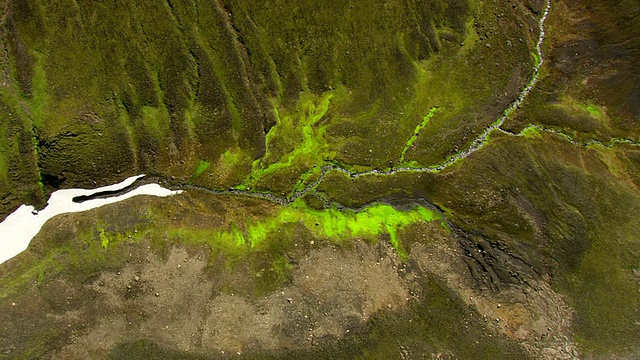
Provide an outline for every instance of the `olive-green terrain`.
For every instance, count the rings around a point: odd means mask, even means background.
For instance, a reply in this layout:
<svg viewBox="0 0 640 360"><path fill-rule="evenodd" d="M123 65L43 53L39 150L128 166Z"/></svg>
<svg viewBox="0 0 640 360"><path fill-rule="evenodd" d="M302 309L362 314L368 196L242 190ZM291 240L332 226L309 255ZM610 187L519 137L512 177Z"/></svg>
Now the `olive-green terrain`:
<svg viewBox="0 0 640 360"><path fill-rule="evenodd" d="M453 0L336 1L154 0L0 0L0 219L24 203L43 208L50 193L61 188L95 188L138 174L184 193L166 198L140 197L80 214L63 214L49 221L24 252L0 266L0 359L338 359L573 359L640 359L640 1Z"/></svg>

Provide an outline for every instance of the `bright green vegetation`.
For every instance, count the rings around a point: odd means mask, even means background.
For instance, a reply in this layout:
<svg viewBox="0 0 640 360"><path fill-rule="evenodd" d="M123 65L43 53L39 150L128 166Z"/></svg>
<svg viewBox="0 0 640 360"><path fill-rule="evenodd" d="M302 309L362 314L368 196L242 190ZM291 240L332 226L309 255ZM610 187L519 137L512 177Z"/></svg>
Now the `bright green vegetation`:
<svg viewBox="0 0 640 360"><path fill-rule="evenodd" d="M276 124L266 136L266 152L262 159L254 161L251 175L241 184L240 188L252 187L264 181L266 177L294 171L293 178L297 178L296 173L301 173L313 167L323 163L323 159L331 157L325 138L327 124L316 125L327 113L334 93L327 93L315 104L315 96L306 93L301 95L295 111L290 113L282 113L276 109Z"/></svg>
<svg viewBox="0 0 640 360"><path fill-rule="evenodd" d="M109 243L109 238L105 235L104 230L105 229L101 229L100 232L101 246L106 249L108 247Z"/></svg>
<svg viewBox="0 0 640 360"><path fill-rule="evenodd" d="M407 255L398 236L398 231L405 227L422 221L428 222L440 219L440 215L434 211L419 207L404 211L397 210L386 204L377 204L368 206L358 211L347 209L337 209L315 210L308 208L304 201L300 199L288 206L281 208L277 213L262 219L250 219L232 224L229 230L209 230L196 231L186 228L179 228L171 232L171 236L187 243L197 243L206 242L213 248L231 252L237 255L250 250L257 251L263 250L270 239L278 238L278 233L290 224L302 224L314 238L336 243L345 243L354 238L363 238L373 241L383 234L389 235L390 241L402 259L406 259Z"/></svg>
<svg viewBox="0 0 640 360"><path fill-rule="evenodd" d="M413 135L410 137L401 153L400 164L404 163L405 155L407 151L412 145L418 137L421 130L426 126L429 121L437 111L437 108L433 107L430 110L428 114L424 116L422 122L418 125L414 131Z"/></svg>
<svg viewBox="0 0 640 360"><path fill-rule="evenodd" d="M532 139L535 138L541 138L542 134L539 128L535 126L532 125L525 128L521 131L519 135L523 136L523 137Z"/></svg>
<svg viewBox="0 0 640 360"><path fill-rule="evenodd" d="M534 64L540 64L541 60L540 55L539 56L536 52L532 52L531 54L534 59Z"/></svg>
<svg viewBox="0 0 640 360"><path fill-rule="evenodd" d="M584 105L586 104L577 104L578 107L583 110L589 113L590 115L599 119L604 119L606 115L605 111L599 106L592 104Z"/></svg>
<svg viewBox="0 0 640 360"><path fill-rule="evenodd" d="M194 179L198 177L205 171L210 167L210 163L206 161L202 160L201 159L193 175ZM224 158L226 159L231 157L229 156L228 156Z"/></svg>
<svg viewBox="0 0 640 360"><path fill-rule="evenodd" d="M575 99L569 96L562 97L562 102L558 106L564 109L566 112L579 115L583 115L589 116L600 122L607 127L608 123L606 116L606 113L602 106L586 103L582 103Z"/></svg>

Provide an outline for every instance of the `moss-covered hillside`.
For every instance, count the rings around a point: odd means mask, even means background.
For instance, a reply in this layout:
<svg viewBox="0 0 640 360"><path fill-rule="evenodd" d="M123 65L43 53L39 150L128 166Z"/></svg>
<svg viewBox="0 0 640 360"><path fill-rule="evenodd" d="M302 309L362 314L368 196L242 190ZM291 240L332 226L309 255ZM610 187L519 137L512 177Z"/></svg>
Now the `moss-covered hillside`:
<svg viewBox="0 0 640 360"><path fill-rule="evenodd" d="M133 173L149 173L219 188L242 184L253 169L265 169L277 162L287 164L285 171L260 173L252 182L267 190L282 191L291 188L302 173L326 160L362 167L385 167L405 159L435 164L467 143L502 111L531 75L532 47L536 37L535 14L541 5L493 2L484 4L467 1L401 1L372 4L365 1L285 1L258 3L239 1L134 1L123 2L39 1L5 1L2 22L3 64L2 107L3 111L0 177L1 193L7 205L42 198L39 180L48 192L53 188L107 183ZM439 110L413 147L403 149L416 128L431 109Z"/></svg>
<svg viewBox="0 0 640 360"><path fill-rule="evenodd" d="M0 6L0 219L24 202L41 207L54 189L112 184L136 173L184 193L166 198L141 197L83 213L62 215L50 220L23 253L0 265L0 359L583 359L640 359L640 2L636 0L447 0L264 0L4 0Z"/></svg>

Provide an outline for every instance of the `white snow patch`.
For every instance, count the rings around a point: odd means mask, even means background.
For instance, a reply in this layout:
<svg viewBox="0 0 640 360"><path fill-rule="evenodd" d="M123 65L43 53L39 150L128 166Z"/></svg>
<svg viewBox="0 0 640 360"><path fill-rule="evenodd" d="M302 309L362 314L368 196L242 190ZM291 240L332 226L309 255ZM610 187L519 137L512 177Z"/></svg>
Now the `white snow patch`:
<svg viewBox="0 0 640 360"><path fill-rule="evenodd" d="M52 193L45 208L39 212L34 213L35 208L30 205L22 205L5 219L0 225L0 265L27 249L30 242L38 233L46 222L54 216L65 213L72 213L85 211L121 201L139 195L147 195L163 197L181 193L183 191L174 191L164 188L157 184L145 184L122 195L106 198L100 198L89 200L79 203L73 202L72 199L79 196L86 196L106 191L115 191L123 189L145 175L137 175L129 178L120 183L91 190L81 189L62 189Z"/></svg>

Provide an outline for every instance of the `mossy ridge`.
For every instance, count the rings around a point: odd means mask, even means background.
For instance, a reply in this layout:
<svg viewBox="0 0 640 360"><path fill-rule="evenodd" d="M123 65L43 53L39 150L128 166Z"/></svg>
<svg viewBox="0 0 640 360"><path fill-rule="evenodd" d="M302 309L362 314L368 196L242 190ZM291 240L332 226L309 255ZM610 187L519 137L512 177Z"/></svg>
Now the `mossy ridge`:
<svg viewBox="0 0 640 360"><path fill-rule="evenodd" d="M395 36L377 37L385 51L376 53L360 51L370 45L367 37L353 36L353 43L338 46L351 49L331 51L332 42L319 40L318 36L341 37L336 31L307 33L298 38L298 46L284 48L271 31L271 20L264 15L256 16L242 1L224 7L200 3L194 10L193 5L178 1L170 4L135 4L114 9L108 4L90 6L59 3L37 4L14 10L41 25L40 37L32 36L39 28L17 25L23 47L38 49L32 81L34 109L47 114L35 118L47 118L46 124L40 124L42 138L54 137L66 129L74 130L75 125L70 120L93 112L98 118L107 117L117 108L104 102L105 97L123 105L130 116L129 121L118 124L130 135L132 151L139 159L134 165L162 172L167 166L179 177L192 175L190 169L175 165L172 152L182 153L189 164L198 157L210 162L235 145L254 159L260 131L251 130L242 122L261 123L260 92L247 83L261 76L246 61L262 59L272 64L262 78L282 89L279 72L289 78L286 64L294 64L292 80L300 79L303 90L317 93L344 84L355 91L353 103L369 104L384 98L388 106L401 86L398 79L410 79L413 71L410 58L425 58L440 45L397 19L406 10L399 7L370 14L370 8L360 5L347 8L347 3L332 5L348 10L340 23L344 29L356 25L378 33L381 29L348 12L366 13L372 19L377 17L389 20L383 31L392 32L403 28L402 45ZM195 135L208 126L198 126L196 116L188 116L189 109L196 109L192 114L208 116L221 111L232 119L229 130L238 143L214 149L214 154L202 154L206 149L193 142ZM465 6L447 4L425 11L412 9L411 17L418 23L436 23L456 27L460 17L464 17ZM383 64L376 60L381 54L391 58L400 54L399 61L389 61L390 71L376 71L377 76L387 79L382 82L352 60L363 55L375 66ZM138 120L141 110L148 113L150 108L163 113L161 131L147 132ZM332 12L312 14L311 20L318 28L333 27L336 19ZM300 93L291 82L287 89L269 93L286 105ZM204 109L193 102L218 104L221 100L208 97L204 86L220 89L222 108ZM102 42L98 36L116 31L123 41ZM292 51L296 62L272 60ZM148 117L141 122L158 131L157 124ZM156 153L156 159L146 159L146 153ZM330 68L349 68L332 74ZM66 30L55 26L60 23L67 24ZM213 74L213 83L203 78ZM283 96L283 91L289 92L293 97ZM294 27L306 25L294 21ZM214 26L203 26L213 20ZM68 58L70 53L82 55ZM147 14L157 14L152 20ZM325 66L332 62L340 66ZM321 83L330 78L329 85ZM421 42L431 43L426 48ZM80 181L69 178L71 183Z"/></svg>
<svg viewBox="0 0 640 360"><path fill-rule="evenodd" d="M36 60L33 53L25 47L21 38L15 32L17 25L8 15L3 13L0 25L2 29L0 36L2 56L2 74L3 84L0 88L0 148L0 196L3 200L4 209L0 213L0 219L22 203L28 202L38 206L44 203L44 194L41 184L39 171L36 164L37 154L34 148L35 142L32 123L33 117L24 98L25 95L32 95L34 85L32 79ZM43 75L40 70L35 78L41 79ZM37 83L39 90L42 83ZM30 25L37 27L35 23ZM8 10L6 5L3 9Z"/></svg>
<svg viewBox="0 0 640 360"><path fill-rule="evenodd" d="M444 14L448 6L431 7L424 3L405 7L399 4L390 4L386 7L373 9L364 1L332 1L319 9L313 1L289 2L249 6L243 1L233 1L227 8L248 47L253 48L256 59L271 59L280 76L285 93L278 95L287 105L296 100L300 90L310 90L317 93L344 85L354 90L354 97L367 102L374 100L389 88L398 86L395 76L399 74L406 78L403 59L393 59L398 43L397 34L407 34L407 46L414 57L427 57L432 50L431 39L420 33L420 27L431 24L435 18L446 18L449 14ZM267 81L273 77L270 69L264 67L263 79ZM364 64L380 70L383 66L387 71L368 71L367 67L357 65ZM256 46L255 38L260 39L260 46ZM408 18L410 22L403 22L402 18ZM378 51L366 51L372 47ZM381 57L390 61L380 61Z"/></svg>
<svg viewBox="0 0 640 360"><path fill-rule="evenodd" d="M36 159L37 155L34 150L34 135L30 125L30 117L24 113L23 106L20 99L10 90L3 88L0 91L0 131L0 179L0 196L3 200L4 205L0 217L2 218L21 204L27 202L37 205L44 204L45 195L40 185L40 176L37 166Z"/></svg>
<svg viewBox="0 0 640 360"><path fill-rule="evenodd" d="M193 152L203 152L198 143L194 143L194 122L188 110L193 107L194 98L199 104L220 103L215 99L211 100L198 87L200 75L210 73L199 69L205 53L189 53L188 48L195 48L197 28L188 30L181 25L195 19L196 13L177 2L171 6L138 3L113 9L111 4L71 6L50 2L46 4L32 4L25 7L17 6L11 10L24 15L16 19L31 19L33 24L40 24L40 28L18 23L12 29L19 32L12 51L24 47L31 53L33 68L24 70L33 78L25 86L34 108L37 119L46 118L46 123L38 124L42 138L54 137L65 131L75 131L74 119L83 118L89 114L101 119L126 110L130 122L117 124L130 134L130 146L138 158L132 163L146 172L171 172L181 178L192 174L177 162L175 152L181 153L188 164L194 158L215 159L231 147L238 145L253 158L262 141L260 137L261 131L253 131L252 126L236 125L238 144L228 144L213 155L199 156ZM232 69L232 73L221 74L215 85L221 82L230 100L223 107L243 107L243 122L262 125L260 105L255 104L245 79L249 76ZM167 113L157 119L140 119L141 110L145 108ZM203 6L200 13L201 18L223 17L215 7L210 12ZM241 55L233 54L221 60L242 68ZM103 34L118 33L115 41L102 41ZM157 131L150 132L140 125L148 122ZM118 156L112 151L102 151L103 156ZM83 183L84 181L69 177L68 183ZM68 29L56 28L58 23L68 23ZM207 50L214 45L208 42L199 48ZM74 53L74 59L66 59L67 53ZM217 44L218 49L235 47ZM228 29L223 20L218 27ZM220 40L234 42L231 36ZM156 120L162 120L162 126L158 129ZM96 137L92 142L97 143L103 141ZM155 154L153 159L148 159L148 154ZM155 14L153 19L144 14ZM222 52L216 52L221 56L227 56ZM39 36L32 36L37 31Z"/></svg>
<svg viewBox="0 0 640 360"><path fill-rule="evenodd" d="M468 4L462 2L404 8L400 7L381 9L379 14L371 15L369 6L338 3L331 5L346 10L337 27L361 26L368 31L397 33L401 37L381 36L377 53L368 51L369 41L357 34L343 42L326 42L321 37L340 37L334 28L336 18L330 13L304 11L310 4L299 4L289 14L300 14L318 30L323 29L330 23L333 30L301 33L293 39L294 45L285 50L279 36L271 31L274 24L266 15L280 8L265 8L265 13L256 13L240 1L224 7L200 4L195 12L191 5L180 2L159 5L137 4L132 13L110 12L109 4L96 8L106 21L97 23L86 7L64 8L58 4L46 4L45 9L56 16L43 17L44 28L55 30L55 19L64 18L69 27L80 31L76 50L89 49L83 58L68 63L63 53L54 51L65 47L56 39L54 43L40 42L39 48L52 51L46 54L47 84L56 104L50 105L58 118L50 121L50 130L55 133L63 125L76 126L59 116L73 116L75 99L83 98L82 103L92 104L106 92L121 98L132 123L137 123L138 111L146 106L160 110L163 126L162 134L146 131L144 126L127 124L124 120L118 124L128 136L132 154L136 154L134 165L162 173L168 169L179 178L186 179L192 175L199 158L214 164L224 152L237 146L246 154L241 161L251 161L259 152L260 134L239 123L240 109L251 124L264 124L259 118L267 113L260 110L260 92L247 84L256 79L264 81L264 89L273 88L268 82L281 77L291 79L288 97L280 91L275 92L277 102L286 106L299 97L299 89L318 94L344 85L353 93L334 111L339 118L350 113L365 115L373 103L386 110L382 116L371 113L360 120L347 116L355 123L378 124L362 138L347 136L329 144L352 154L337 161L356 156L362 157L364 166L387 166L404 145L400 143L371 147L372 135L380 130L395 139L425 114L421 103L407 105L407 99L413 98L416 90L402 84L412 83L421 68L415 64L440 51L452 53L454 38L462 36L471 11ZM216 128L238 140L233 143L222 142L215 146L204 145L204 138L194 143L197 134ZM92 50L93 37L116 28L129 39L128 44L101 44ZM198 181L209 186L232 184L240 175L217 174L215 165L209 178L199 176ZM90 67L79 75L64 69L61 64L84 64L93 55L107 71ZM80 93L63 88L61 79L87 81L92 90ZM377 60L382 54L391 60L371 77L353 56L377 69L385 63ZM273 59L262 75L248 64L257 59ZM364 20L372 16L389 21L383 28L371 26ZM304 174L307 169L299 169L275 179L274 183ZM112 111L114 106L93 107L99 118ZM288 51L292 53L286 64L296 64L289 74L287 65L278 59ZM412 27L398 20L404 13L418 25ZM291 30L307 24L293 17ZM101 83L105 78L115 78L115 88ZM207 96L207 88L217 89L216 99ZM202 26L205 19L213 19L214 27ZM231 123L221 126L221 118L230 117ZM325 63L336 63L330 68L347 70L329 71ZM368 13L365 19L351 13ZM146 15L159 14L157 22ZM185 165L177 160L176 153L181 154ZM195 19L197 25L191 28L185 27ZM64 38L77 35L62 31ZM205 81L207 74L212 75L212 81ZM109 157L117 152L103 151ZM253 37L261 39L259 47ZM124 64L127 72L117 67ZM219 114L207 121L211 114ZM137 21L126 22L129 17ZM223 64L233 64L227 69Z"/></svg>
<svg viewBox="0 0 640 360"><path fill-rule="evenodd" d="M510 115L521 102L535 84L538 76L538 72L542 62L541 54L534 60L534 73L532 78L528 84L519 94L515 102L511 103L503 112L502 116L493 122L489 128L485 128L481 134L471 140L471 143L466 150L456 151L453 155L446 157L444 161L435 165L425 167L420 165L415 161L405 162L404 166L399 168L398 171L423 171L436 172L444 168L454 164L470 153L480 148L489 141L489 136L493 131L498 130L503 121ZM536 51L541 51L540 46L544 38L543 27L545 19L549 9L549 4L547 4L544 14L539 21L540 35L536 47ZM367 171L361 172L355 171L350 169L346 171L352 175L363 175L368 173ZM391 174L396 171L392 167L382 170L382 174ZM294 189L294 193L300 189L300 184L306 181L301 178ZM311 170L301 176L305 177L317 171ZM407 150L406 143L401 157L403 160ZM409 140L412 144L416 139L415 135ZM408 109L415 107L415 102L412 102ZM423 128L422 124L418 124L418 129ZM380 169L371 171L379 173ZM344 169L343 165L337 165L340 167ZM370 154L373 151L369 149ZM283 196L286 193L282 192ZM423 71L422 74L427 73ZM432 113L429 120L433 115Z"/></svg>

